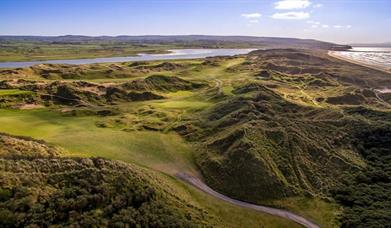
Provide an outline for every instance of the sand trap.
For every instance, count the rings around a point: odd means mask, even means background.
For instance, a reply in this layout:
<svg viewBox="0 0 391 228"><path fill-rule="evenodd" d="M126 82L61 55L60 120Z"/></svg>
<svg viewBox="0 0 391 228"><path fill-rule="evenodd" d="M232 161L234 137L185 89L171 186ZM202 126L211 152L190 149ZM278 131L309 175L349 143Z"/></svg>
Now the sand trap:
<svg viewBox="0 0 391 228"><path fill-rule="evenodd" d="M44 106L43 105L35 104L23 104L19 106L16 108L23 110L28 110L35 109L44 108Z"/></svg>

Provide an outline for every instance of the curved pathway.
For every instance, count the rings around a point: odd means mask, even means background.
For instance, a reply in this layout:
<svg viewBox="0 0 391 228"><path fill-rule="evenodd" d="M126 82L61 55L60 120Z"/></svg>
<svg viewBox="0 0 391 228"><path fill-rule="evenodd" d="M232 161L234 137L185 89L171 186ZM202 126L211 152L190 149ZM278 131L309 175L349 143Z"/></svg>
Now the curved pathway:
<svg viewBox="0 0 391 228"><path fill-rule="evenodd" d="M295 214L285 210L262 206L241 201L230 198L215 191L208 186L204 183L198 178L188 174L184 173L177 173L176 176L180 179L190 184L206 193L219 199L223 200L232 204L262 212L281 217L292 221L302 225L309 228L321 228L318 225L301 216Z"/></svg>

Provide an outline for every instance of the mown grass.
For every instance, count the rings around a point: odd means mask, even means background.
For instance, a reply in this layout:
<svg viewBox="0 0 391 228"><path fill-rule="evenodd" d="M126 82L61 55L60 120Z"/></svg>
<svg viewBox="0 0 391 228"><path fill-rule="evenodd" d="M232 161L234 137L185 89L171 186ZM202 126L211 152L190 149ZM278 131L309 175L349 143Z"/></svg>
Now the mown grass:
<svg viewBox="0 0 391 228"><path fill-rule="evenodd" d="M0 96L15 96L19 95L32 94L32 92L30 91L26 91L15 89L0 89Z"/></svg>
<svg viewBox="0 0 391 228"><path fill-rule="evenodd" d="M126 132L119 129L111 128L99 128L95 124L99 117L69 117L43 109L26 111L18 110L0 110L0 131L17 135L29 136L35 138L45 140L49 142L63 147L68 151L66 155L71 156L99 156L127 162L133 162L157 170L172 174L180 170L194 172L194 167L192 159L192 149L190 145L186 143L176 133L166 133L150 131L136 131Z"/></svg>
<svg viewBox="0 0 391 228"><path fill-rule="evenodd" d="M167 109L179 109L198 110L203 109L211 105L210 104L210 103L202 101L191 101L180 100L176 101L170 101L158 103L156 103L156 106Z"/></svg>

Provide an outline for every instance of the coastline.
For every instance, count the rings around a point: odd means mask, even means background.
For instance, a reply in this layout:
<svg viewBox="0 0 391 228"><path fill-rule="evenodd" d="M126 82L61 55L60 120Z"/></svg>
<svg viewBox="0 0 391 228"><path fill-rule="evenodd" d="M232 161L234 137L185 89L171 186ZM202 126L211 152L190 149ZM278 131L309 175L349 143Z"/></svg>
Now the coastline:
<svg viewBox="0 0 391 228"><path fill-rule="evenodd" d="M107 63L120 63L125 62L146 61L169 60L192 59L196 59L219 56L230 56L246 54L257 49L246 48L246 49L238 48L240 49L230 48L215 48L207 49L209 48L192 49L186 48L188 49L168 49L168 53L162 54L157 54L141 53L135 56L121 56L117 57L95 58L87 58L79 59L81 58L71 59L64 59L50 60L40 61L4 62L0 62L0 69L13 68L19 68L28 67L39 64L63 64L80 65L84 64Z"/></svg>
<svg viewBox="0 0 391 228"><path fill-rule="evenodd" d="M332 57L337 59L355 64L373 69L388 73L391 73L391 69L388 68L384 66L373 64L368 63L366 62L355 60L337 54L335 53L339 51L328 51L328 55Z"/></svg>

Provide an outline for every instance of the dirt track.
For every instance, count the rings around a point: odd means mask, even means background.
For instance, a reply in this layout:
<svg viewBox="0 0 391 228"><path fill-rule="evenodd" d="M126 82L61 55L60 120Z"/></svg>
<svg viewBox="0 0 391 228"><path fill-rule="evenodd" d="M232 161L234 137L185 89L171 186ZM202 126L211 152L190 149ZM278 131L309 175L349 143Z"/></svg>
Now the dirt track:
<svg viewBox="0 0 391 228"><path fill-rule="evenodd" d="M180 179L190 184L206 193L219 199L239 206L251 209L269 214L281 217L292 221L302 225L309 228L319 228L319 226L305 218L285 210L279 209L263 206L253 204L237 200L231 198L221 194L215 191L209 187L198 178L184 173L177 173L176 176Z"/></svg>

